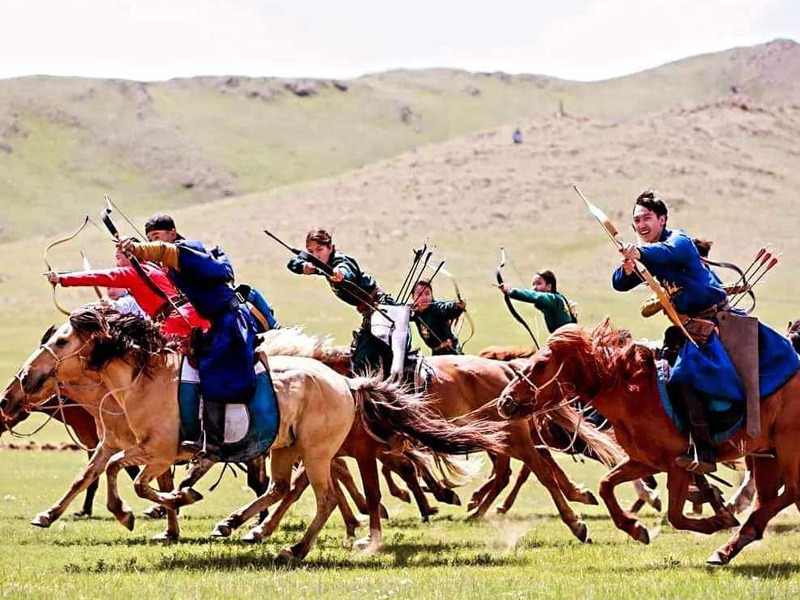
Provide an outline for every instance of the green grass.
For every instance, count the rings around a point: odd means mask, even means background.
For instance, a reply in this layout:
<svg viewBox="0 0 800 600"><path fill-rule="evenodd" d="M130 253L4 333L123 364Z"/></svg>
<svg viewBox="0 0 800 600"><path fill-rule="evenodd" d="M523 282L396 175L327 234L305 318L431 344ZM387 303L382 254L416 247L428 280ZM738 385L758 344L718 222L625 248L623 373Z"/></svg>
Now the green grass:
<svg viewBox="0 0 800 600"><path fill-rule="evenodd" d="M81 453L3 452L0 468L0 595L11 598L88 597L150 597L270 596L336 598L498 598L533 597L632 598L655 597L675 598L788 597L800 588L799 538L800 520L794 508L777 518L764 540L747 549L727 569L709 569L703 563L708 554L727 539L726 533L703 537L665 527L651 546L640 546L615 529L601 507L580 507L595 543L581 546L560 522L542 486L529 482L509 516L491 516L483 523L464 522L464 508L446 507L426 525L419 521L414 508L383 496L392 518L384 523L385 545L380 553L368 557L345 546L340 518L334 514L305 562L289 569L275 564L277 551L297 541L313 514L311 495L304 497L272 539L253 547L235 540L211 541L206 537L215 522L251 497L241 479L228 478L202 502L186 510L181 519L182 541L168 546L150 542L149 537L160 531L162 525L139 516L134 533L123 530L98 503L95 518L84 521L66 517L48 530L35 529L26 522L64 490L84 459ZM573 477L595 488L603 469L562 458L561 463ZM125 481L121 492L139 514L144 507ZM662 519L647 508L642 519L651 527L657 527ZM623 487L619 493L626 503L632 499L631 488ZM198 488L205 491L213 476Z"/></svg>

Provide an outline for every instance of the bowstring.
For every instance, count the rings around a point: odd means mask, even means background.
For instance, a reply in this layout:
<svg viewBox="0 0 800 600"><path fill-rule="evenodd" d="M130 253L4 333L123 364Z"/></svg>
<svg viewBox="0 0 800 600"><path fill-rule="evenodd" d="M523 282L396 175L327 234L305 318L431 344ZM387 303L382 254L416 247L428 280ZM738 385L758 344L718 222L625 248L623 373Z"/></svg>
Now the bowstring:
<svg viewBox="0 0 800 600"><path fill-rule="evenodd" d="M538 310L533 310L533 323L535 331L536 339L541 339L540 326L540 320L541 312ZM506 259L508 263L512 268L520 283L523 287L527 287L521 275L514 262L506 249Z"/></svg>

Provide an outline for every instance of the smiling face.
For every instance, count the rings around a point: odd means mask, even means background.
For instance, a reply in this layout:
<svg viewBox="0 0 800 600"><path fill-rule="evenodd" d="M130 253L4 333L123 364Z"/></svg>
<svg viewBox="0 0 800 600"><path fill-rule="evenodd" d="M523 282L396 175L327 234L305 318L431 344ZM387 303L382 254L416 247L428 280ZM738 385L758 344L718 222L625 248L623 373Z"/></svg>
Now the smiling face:
<svg viewBox="0 0 800 600"><path fill-rule="evenodd" d="M633 214L633 222L634 228L643 243L653 243L659 240L666 224L667 216L659 216L652 210L640 205L636 205Z"/></svg>
<svg viewBox="0 0 800 600"><path fill-rule="evenodd" d="M532 289L537 292L552 292L552 285L547 282L540 274L536 274L532 281Z"/></svg>

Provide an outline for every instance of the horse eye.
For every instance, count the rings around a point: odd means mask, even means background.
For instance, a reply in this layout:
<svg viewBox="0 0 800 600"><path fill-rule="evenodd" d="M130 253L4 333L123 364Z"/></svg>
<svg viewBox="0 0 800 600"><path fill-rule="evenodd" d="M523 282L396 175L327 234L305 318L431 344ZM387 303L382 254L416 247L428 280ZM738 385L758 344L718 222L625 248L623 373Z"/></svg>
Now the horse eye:
<svg viewBox="0 0 800 600"><path fill-rule="evenodd" d="M544 363L536 363L534 366L534 371L540 373L544 371L545 367Z"/></svg>
<svg viewBox="0 0 800 600"><path fill-rule="evenodd" d="M55 346L59 347L60 348L65 346L68 344L68 340L65 338L60 338L55 342Z"/></svg>

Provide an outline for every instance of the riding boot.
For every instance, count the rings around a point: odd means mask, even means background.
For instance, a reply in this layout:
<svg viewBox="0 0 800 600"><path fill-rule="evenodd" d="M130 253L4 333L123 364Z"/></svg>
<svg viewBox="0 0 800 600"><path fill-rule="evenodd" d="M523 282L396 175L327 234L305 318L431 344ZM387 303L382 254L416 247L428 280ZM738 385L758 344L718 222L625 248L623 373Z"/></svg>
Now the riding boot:
<svg viewBox="0 0 800 600"><path fill-rule="evenodd" d="M220 461L222 446L224 439L225 417L226 405L222 403L212 402L203 400L203 407L202 423L203 433L203 437L202 441L192 442L185 442L181 444L181 449L192 452L200 458L207 458L213 461Z"/></svg>
<svg viewBox="0 0 800 600"><path fill-rule="evenodd" d="M716 471L713 447L713 441L704 405L701 399L690 385L684 383L668 386L671 398L679 403L686 417L685 421L690 429L690 445L686 454L676 458L677 465L691 472L705 474Z"/></svg>

